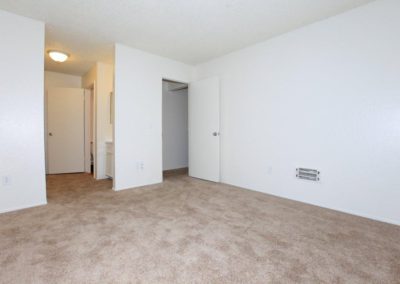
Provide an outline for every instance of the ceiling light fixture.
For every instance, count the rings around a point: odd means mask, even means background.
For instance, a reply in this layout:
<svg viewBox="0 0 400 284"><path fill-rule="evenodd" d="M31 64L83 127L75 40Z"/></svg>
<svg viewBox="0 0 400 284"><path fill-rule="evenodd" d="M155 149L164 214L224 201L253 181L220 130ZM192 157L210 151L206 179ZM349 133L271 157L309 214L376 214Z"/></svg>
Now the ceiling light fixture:
<svg viewBox="0 0 400 284"><path fill-rule="evenodd" d="M51 59L57 62L64 62L68 59L69 55L66 53L58 51L53 50L49 50L48 53Z"/></svg>

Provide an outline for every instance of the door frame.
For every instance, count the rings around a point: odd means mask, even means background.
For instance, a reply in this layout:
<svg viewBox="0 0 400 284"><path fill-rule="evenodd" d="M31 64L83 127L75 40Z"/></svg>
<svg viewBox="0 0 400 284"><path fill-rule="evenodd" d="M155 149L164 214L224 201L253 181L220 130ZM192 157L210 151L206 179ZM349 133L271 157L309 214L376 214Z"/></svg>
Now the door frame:
<svg viewBox="0 0 400 284"><path fill-rule="evenodd" d="M93 177L96 178L97 167L97 163L96 161L97 157L97 153L96 149L97 147L96 124L96 115L97 111L96 106L96 96L95 87L96 85L94 80L93 83L87 87L83 88L85 90L90 90L92 98L91 106L92 108L92 124L93 130L92 128L93 134L92 132L93 138ZM48 144L48 91L46 89L44 99L45 125L44 129L45 147L45 154L46 174L49 174L48 165L49 165ZM86 126L86 119L87 115L86 111L86 96L85 94L84 107L84 132L85 130L84 139L85 137L84 146L86 152L86 132L87 131ZM84 158L85 162L85 166L84 169L86 173L86 153Z"/></svg>
<svg viewBox="0 0 400 284"><path fill-rule="evenodd" d="M174 82L178 83L187 84L189 88L189 86L190 82L186 82L181 80L177 80L169 77L162 77L160 81L161 102L161 173L162 183L164 180L164 174L163 176L164 168L163 170L164 156L163 150L164 136L162 131L163 125L163 81ZM189 104L188 107L188 117L189 115ZM188 141L189 139L189 131L188 133ZM189 150L188 152L188 157L189 155ZM189 97L189 92L188 95Z"/></svg>
<svg viewBox="0 0 400 284"><path fill-rule="evenodd" d="M44 101L45 107L44 105L45 117L44 137L45 139L45 159L46 169L45 167L46 174L52 174L50 173L49 158L49 128L48 130L49 122L49 114L48 109L49 105L49 89L79 89L83 91L83 132L84 130L83 137L83 146L82 144L83 150L83 173L85 170L85 89L81 88L69 87L50 87L52 88L48 88L45 92Z"/></svg>
<svg viewBox="0 0 400 284"><path fill-rule="evenodd" d="M97 179L97 95L96 84L96 80L95 80L87 87L86 88L91 90L93 100L92 103L92 108L93 106L92 113L92 119L93 123L92 127L93 127L92 131L93 139L93 167L93 175L94 179Z"/></svg>
<svg viewBox="0 0 400 284"><path fill-rule="evenodd" d="M164 181L163 170L163 135L162 131L163 121L163 109L162 105L163 101L162 87L162 83L164 80L174 82L186 84L188 85L188 144L190 140L189 137L190 136L189 123L190 110L189 103L190 83L195 81L193 80L190 82L180 80L169 77L165 77L163 76L160 81L161 103L161 160L161 176L162 182ZM221 99L222 101L221 94L221 80L219 76L212 76L219 79L219 84L219 130L218 134L219 142L219 165L218 163L219 171L219 177L218 182L222 182L222 138L221 134L223 130L222 127L222 122ZM190 152L188 148L188 157L190 161ZM201 79L207 79L206 77ZM189 163L188 166L189 169Z"/></svg>
<svg viewBox="0 0 400 284"><path fill-rule="evenodd" d="M90 153L91 147L93 152L93 174L95 173L96 167L94 151L95 143L95 134L94 136L95 130L95 106L94 102L95 98L94 91L94 85L84 89L85 95L84 107L85 125L85 142L84 140L85 148L85 173L91 173L91 157ZM92 137L92 147L91 144L90 137ZM92 133L89 131L92 130Z"/></svg>

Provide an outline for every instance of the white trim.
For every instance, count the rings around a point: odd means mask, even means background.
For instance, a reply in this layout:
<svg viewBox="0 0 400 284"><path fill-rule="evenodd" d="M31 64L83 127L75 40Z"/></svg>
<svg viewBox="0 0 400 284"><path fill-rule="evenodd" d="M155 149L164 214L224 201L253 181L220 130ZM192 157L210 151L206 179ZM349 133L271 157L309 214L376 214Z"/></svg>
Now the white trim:
<svg viewBox="0 0 400 284"><path fill-rule="evenodd" d="M160 182L149 184L139 185L132 187L119 189L115 189L113 186L112 190L117 192L119 191L135 189L147 188L150 187L160 185L164 182L162 181Z"/></svg>
<svg viewBox="0 0 400 284"><path fill-rule="evenodd" d="M354 211L346 210L339 208L332 208L326 207L319 205L308 203L305 204L311 204L311 205L320 207L326 209L328 209L336 211L343 213L349 214L355 216L364 218L376 221L387 223L394 225L400 226L400 221L393 220L388 218L371 216L371 215L360 213ZM306 202L301 202L304 203Z"/></svg>
<svg viewBox="0 0 400 284"><path fill-rule="evenodd" d="M33 204L29 205L20 207L16 207L3 210L0 210L0 214L12 212L18 211L31 208L47 205L47 202L44 202L42 203Z"/></svg>
<svg viewBox="0 0 400 284"><path fill-rule="evenodd" d="M282 196L264 191L253 189L245 188L239 185L237 185L225 182L221 183L224 184L242 189L261 193L266 194L271 196L288 200L305 204L322 208L322 209L326 209L336 211L338 212L347 214L368 219L375 221L383 222L388 224L400 226L400 220L394 220L389 218L372 216L367 214L359 213L355 211L342 209L343 208L328 207L324 205L313 203L303 201L294 199L284 196Z"/></svg>

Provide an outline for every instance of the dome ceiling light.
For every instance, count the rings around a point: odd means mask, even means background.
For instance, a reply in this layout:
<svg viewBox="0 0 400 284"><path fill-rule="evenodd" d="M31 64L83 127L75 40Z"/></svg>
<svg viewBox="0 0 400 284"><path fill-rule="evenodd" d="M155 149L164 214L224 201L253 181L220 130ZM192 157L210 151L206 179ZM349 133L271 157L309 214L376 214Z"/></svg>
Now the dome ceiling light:
<svg viewBox="0 0 400 284"><path fill-rule="evenodd" d="M48 53L50 57L50 58L56 62L64 62L68 59L69 55L69 54L59 51L53 50L49 50Z"/></svg>

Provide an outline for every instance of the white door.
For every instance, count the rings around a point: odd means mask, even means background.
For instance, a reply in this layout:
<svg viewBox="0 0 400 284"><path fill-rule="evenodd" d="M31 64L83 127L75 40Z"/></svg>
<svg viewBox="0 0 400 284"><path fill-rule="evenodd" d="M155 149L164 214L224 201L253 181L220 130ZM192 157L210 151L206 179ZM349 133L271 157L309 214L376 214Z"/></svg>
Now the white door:
<svg viewBox="0 0 400 284"><path fill-rule="evenodd" d="M189 175L193 177L216 182L220 182L220 138L219 134L220 120L220 102L219 79L214 77L195 82L189 84L188 98L189 112Z"/></svg>
<svg viewBox="0 0 400 284"><path fill-rule="evenodd" d="M65 173L84 172L84 90L75 88L49 88L47 95L47 143L48 165L48 172L51 174Z"/></svg>

